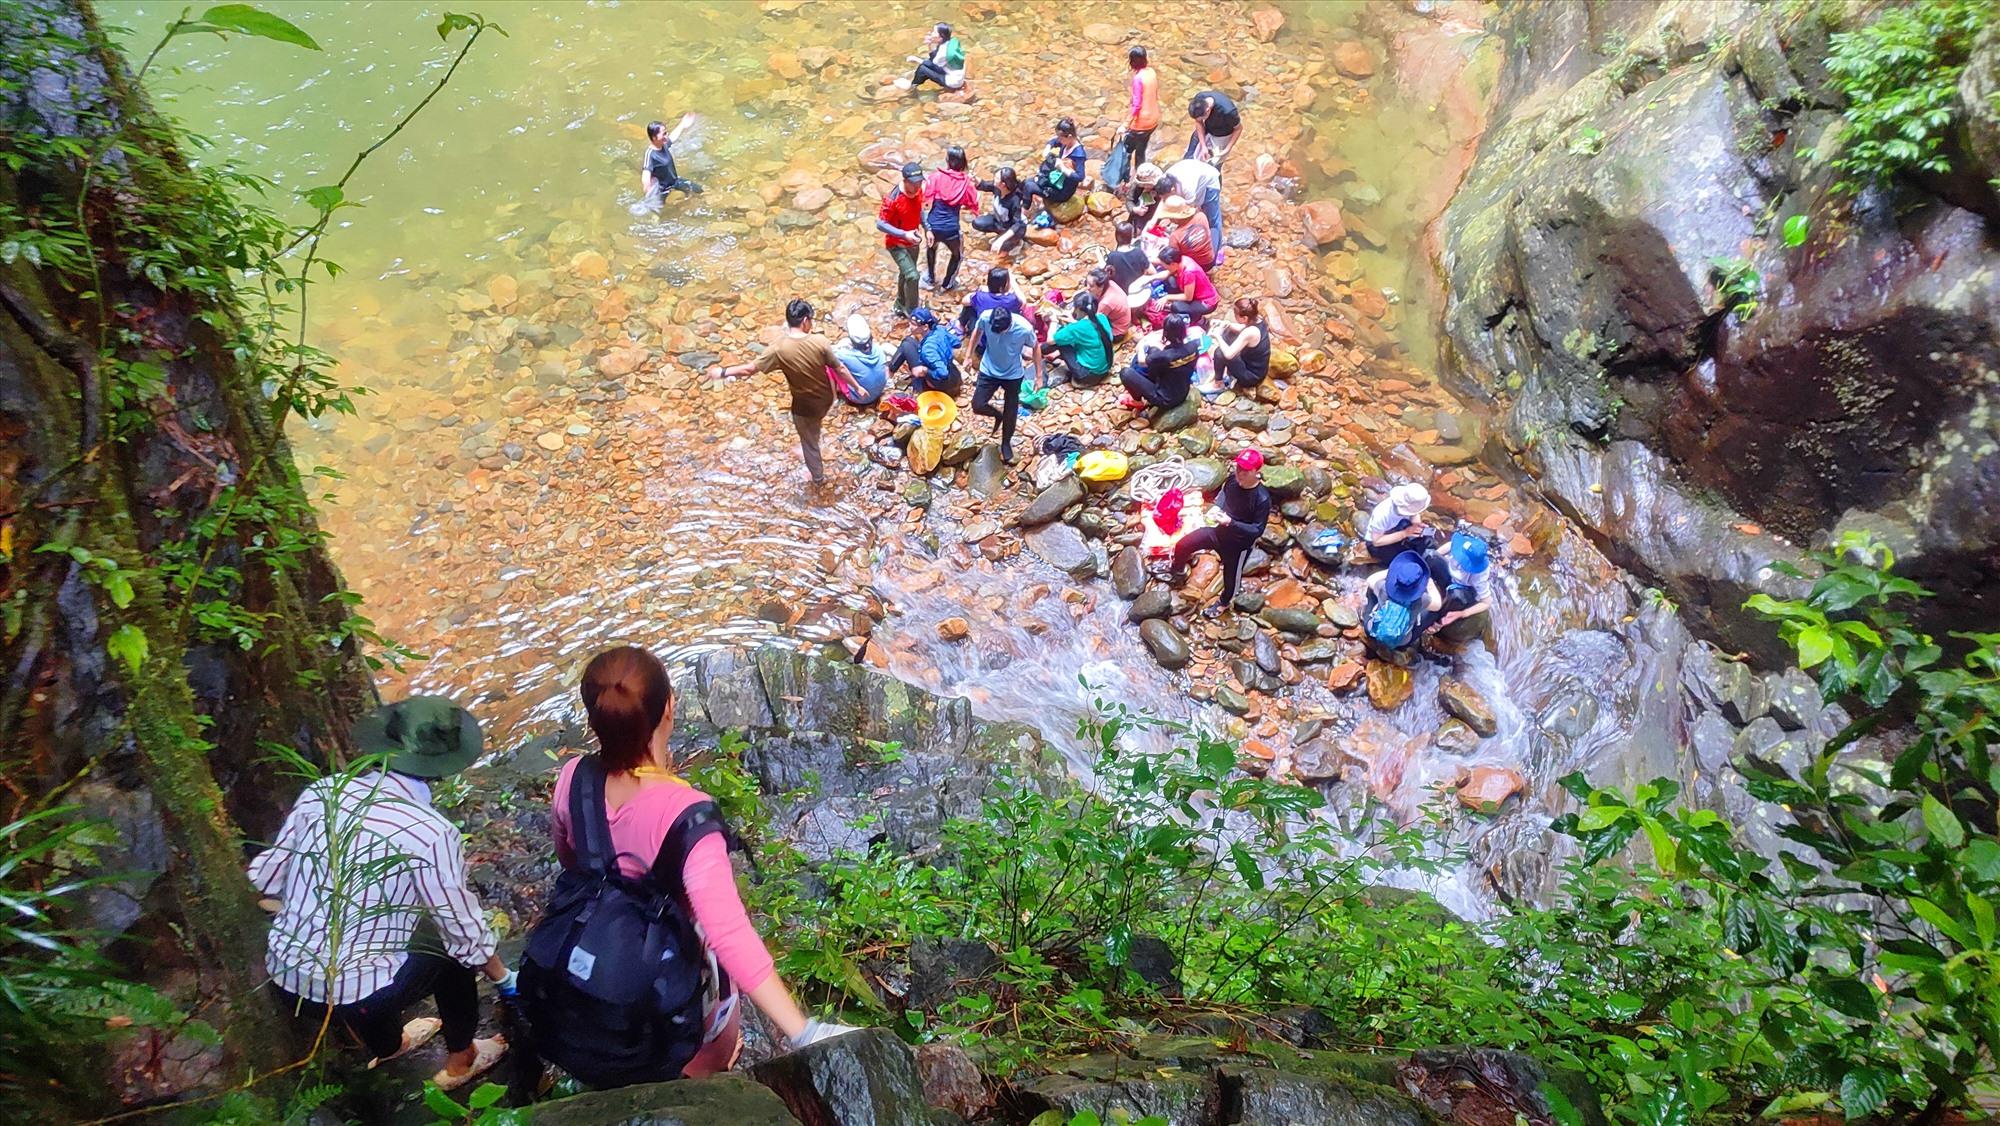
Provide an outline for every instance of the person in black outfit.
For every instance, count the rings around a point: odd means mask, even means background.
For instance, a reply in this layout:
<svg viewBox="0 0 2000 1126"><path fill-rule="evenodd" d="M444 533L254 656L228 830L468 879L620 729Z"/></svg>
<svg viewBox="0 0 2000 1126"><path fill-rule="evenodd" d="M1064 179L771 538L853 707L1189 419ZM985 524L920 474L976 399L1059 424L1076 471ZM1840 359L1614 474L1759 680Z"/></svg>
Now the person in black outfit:
<svg viewBox="0 0 2000 1126"><path fill-rule="evenodd" d="M1227 378L1233 388L1240 390L1260 385L1268 375L1270 352L1269 328L1260 317L1260 308L1255 298L1241 297L1232 304L1232 320L1216 329L1213 353L1217 372Z"/></svg>
<svg viewBox="0 0 2000 1126"><path fill-rule="evenodd" d="M982 180L977 183L978 190L994 194L994 209L971 220L972 228L986 233L1002 235L991 247L996 252L1008 251L1025 239L1027 212L1031 194L1012 166L1001 166L993 180Z"/></svg>
<svg viewBox="0 0 2000 1126"><path fill-rule="evenodd" d="M669 132L663 121L654 120L648 124L647 131L650 147L642 171L642 191L649 195L656 190L663 200L668 191L679 190L688 195L699 194L704 190L699 184L679 177L671 148L693 119L694 114L688 114Z"/></svg>
<svg viewBox="0 0 2000 1126"><path fill-rule="evenodd" d="M1130 221L1120 220L1115 224L1114 233L1116 248L1107 255L1105 261L1119 287L1130 296L1135 310L1144 303L1140 296L1132 293L1132 282L1152 271L1152 266L1144 252L1135 246L1137 228Z"/></svg>
<svg viewBox="0 0 2000 1126"><path fill-rule="evenodd" d="M1169 410L1185 401L1192 385L1193 374L1200 356L1199 343L1189 339L1189 319L1182 314L1168 314L1162 326L1162 344L1150 348L1143 345L1131 365L1121 373L1121 381L1127 393L1126 407L1139 410L1148 405Z"/></svg>
<svg viewBox="0 0 2000 1126"><path fill-rule="evenodd" d="M1240 136L1240 114L1236 105L1227 95L1217 91L1203 91L1191 100L1188 113L1195 125L1183 159L1202 159L1218 167Z"/></svg>
<svg viewBox="0 0 2000 1126"><path fill-rule="evenodd" d="M1233 602L1248 553L1265 530L1271 506L1271 494L1261 481L1262 454L1254 449L1245 449L1236 456L1232 477L1224 483L1216 500L1226 519L1222 524L1190 531L1175 544L1171 567L1176 579L1184 573L1195 552L1206 550L1216 552L1221 563L1223 580L1219 600L1203 610L1203 617L1215 617Z"/></svg>

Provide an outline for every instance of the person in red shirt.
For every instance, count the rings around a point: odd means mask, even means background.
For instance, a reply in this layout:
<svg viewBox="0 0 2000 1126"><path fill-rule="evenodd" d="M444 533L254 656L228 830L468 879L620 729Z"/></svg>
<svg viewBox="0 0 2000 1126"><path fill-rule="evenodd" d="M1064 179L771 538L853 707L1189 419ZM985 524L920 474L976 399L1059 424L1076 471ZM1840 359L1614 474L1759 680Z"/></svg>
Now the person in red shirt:
<svg viewBox="0 0 2000 1126"><path fill-rule="evenodd" d="M901 170L901 184L884 199L878 214L875 227L883 233L885 246L898 271L897 295L894 313L903 318L920 305L918 250L921 243L923 170L920 164L909 161Z"/></svg>

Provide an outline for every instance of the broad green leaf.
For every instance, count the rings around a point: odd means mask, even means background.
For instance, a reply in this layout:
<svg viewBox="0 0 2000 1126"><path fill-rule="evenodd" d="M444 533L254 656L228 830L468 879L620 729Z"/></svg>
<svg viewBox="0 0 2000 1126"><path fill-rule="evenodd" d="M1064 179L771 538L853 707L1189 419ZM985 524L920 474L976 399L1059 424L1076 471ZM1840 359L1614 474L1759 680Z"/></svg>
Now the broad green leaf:
<svg viewBox="0 0 2000 1126"><path fill-rule="evenodd" d="M1583 1126L1583 1116L1561 1090L1546 1080L1540 1083L1538 1090L1549 1111L1550 1116L1558 1126Z"/></svg>
<svg viewBox="0 0 2000 1126"><path fill-rule="evenodd" d="M452 1122L463 1121L468 1115L467 1109L431 1082L426 1082L423 1094L425 1107L445 1121Z"/></svg>
<svg viewBox="0 0 2000 1126"><path fill-rule="evenodd" d="M1840 1100L1846 1116L1850 1121L1868 1116L1880 1109L1886 1100L1890 1079L1889 1073L1879 1068L1859 1067L1848 1072L1842 1079L1840 1086Z"/></svg>
<svg viewBox="0 0 2000 1126"><path fill-rule="evenodd" d="M211 8L202 14L200 21L219 29L290 44L314 51L321 50L320 46L304 31L289 21L247 4L226 4Z"/></svg>
<svg viewBox="0 0 2000 1126"><path fill-rule="evenodd" d="M1926 898L1912 897L1910 901L1911 908L1923 919L1960 946L1969 948L1977 945L1972 935L1961 922L1953 917L1936 903Z"/></svg>
<svg viewBox="0 0 2000 1126"><path fill-rule="evenodd" d="M1236 869L1246 884L1254 891L1262 891L1266 885L1264 875L1256 857L1245 844L1239 841L1231 844L1231 853Z"/></svg>
<svg viewBox="0 0 2000 1126"><path fill-rule="evenodd" d="M106 643L107 651L124 664L135 675L143 665L148 655L149 647L145 633L137 626L129 623L121 626L111 634Z"/></svg>
<svg viewBox="0 0 2000 1126"><path fill-rule="evenodd" d="M1926 828L1934 841L1948 849L1957 849L1964 844L1964 828L1953 811L1931 794L1923 796L1922 817Z"/></svg>
<svg viewBox="0 0 2000 1126"><path fill-rule="evenodd" d="M1824 1105L1832 1099L1832 1093L1827 1091L1804 1091L1774 1099L1764 1110L1761 1116L1767 1118L1783 1117L1802 1111L1813 1110Z"/></svg>
<svg viewBox="0 0 2000 1126"><path fill-rule="evenodd" d="M114 606L120 609L128 607L134 599L134 592L129 578L121 572L113 572L104 578L103 585Z"/></svg>
<svg viewBox="0 0 2000 1126"><path fill-rule="evenodd" d="M323 185L302 191L301 195L307 204L317 211L328 212L340 207L344 201L344 191L336 185Z"/></svg>
<svg viewBox="0 0 2000 1126"><path fill-rule="evenodd" d="M1995 908L1990 901L1975 894L1967 893L1966 900L1968 913L1972 920L1982 948L1992 949L1995 939Z"/></svg>
<svg viewBox="0 0 2000 1126"><path fill-rule="evenodd" d="M1788 218L1782 228L1782 240L1787 247L1796 248L1804 244L1810 233L1811 222L1808 216L1801 214Z"/></svg>
<svg viewBox="0 0 2000 1126"><path fill-rule="evenodd" d="M1687 1126L1692 1118L1692 1107L1680 1090L1678 1086L1665 1086L1656 1090L1638 1109L1638 1121L1644 1126Z"/></svg>
<svg viewBox="0 0 2000 1126"><path fill-rule="evenodd" d="M481 1111L496 1104L506 1093L506 1087L495 1083L483 1083L473 1091L468 1100L471 1111Z"/></svg>
<svg viewBox="0 0 2000 1126"><path fill-rule="evenodd" d="M2000 879L2000 842L1984 836L1968 843L1958 857L1967 871L1982 881L1992 882Z"/></svg>
<svg viewBox="0 0 2000 1126"><path fill-rule="evenodd" d="M1829 978L1813 984L1812 992L1837 1012L1858 1020L1871 1021L1879 1016L1878 997L1867 984L1855 978Z"/></svg>
<svg viewBox="0 0 2000 1126"><path fill-rule="evenodd" d="M1618 806L1592 806L1583 810L1578 814L1576 827L1579 832L1592 832L1601 830L1614 824L1629 811L1624 807Z"/></svg>
<svg viewBox="0 0 2000 1126"><path fill-rule="evenodd" d="M1800 668L1812 668L1823 662L1834 652L1834 640L1825 627L1809 626L1800 630L1794 641L1798 654Z"/></svg>

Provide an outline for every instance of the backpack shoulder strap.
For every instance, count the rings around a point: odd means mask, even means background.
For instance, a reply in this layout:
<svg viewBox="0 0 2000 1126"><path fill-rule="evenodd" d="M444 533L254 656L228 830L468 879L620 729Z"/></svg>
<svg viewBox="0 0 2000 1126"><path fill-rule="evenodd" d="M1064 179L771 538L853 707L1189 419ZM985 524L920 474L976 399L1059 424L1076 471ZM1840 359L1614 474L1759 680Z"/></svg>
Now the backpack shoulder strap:
<svg viewBox="0 0 2000 1126"><path fill-rule="evenodd" d="M595 754L581 756L572 774L569 795L569 817L572 837L571 846L580 870L595 873L612 872L616 861L616 852L612 845L605 799L606 773L601 759Z"/></svg>
<svg viewBox="0 0 2000 1126"><path fill-rule="evenodd" d="M702 801L681 812L669 828L651 869L651 879L654 886L679 900L685 898L685 889L682 876L686 860L695 845L710 835L723 834L726 841L732 838L714 801Z"/></svg>

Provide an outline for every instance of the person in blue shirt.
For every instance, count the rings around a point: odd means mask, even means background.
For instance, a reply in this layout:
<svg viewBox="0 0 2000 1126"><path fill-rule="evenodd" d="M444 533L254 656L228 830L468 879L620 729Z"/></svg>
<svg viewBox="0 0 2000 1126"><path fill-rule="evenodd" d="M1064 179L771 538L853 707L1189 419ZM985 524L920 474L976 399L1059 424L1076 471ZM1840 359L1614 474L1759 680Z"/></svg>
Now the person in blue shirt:
<svg viewBox="0 0 2000 1126"><path fill-rule="evenodd" d="M1048 147L1058 159L1068 161L1070 166L1068 172L1075 182L1080 183L1086 179L1087 154L1079 139L1077 127L1072 118L1066 116L1057 120L1054 127L1055 134L1048 143Z"/></svg>
<svg viewBox="0 0 2000 1126"><path fill-rule="evenodd" d="M981 347L979 374L972 399L973 414L997 419L1002 460L1011 464L1014 460L1012 440L1019 413L1021 384L1025 374L1024 358L1033 357L1038 387L1041 382L1043 366L1034 331L1026 319L1002 307L996 307L981 315L974 327L974 343ZM991 405L996 392L1004 393L1003 406L998 410Z"/></svg>
<svg viewBox="0 0 2000 1126"><path fill-rule="evenodd" d="M875 343L869 323L863 315L856 313L848 318L846 339L833 345L832 352L848 376L845 381L836 380L835 389L845 401L854 406L870 406L877 402L886 387L888 358Z"/></svg>
<svg viewBox="0 0 2000 1126"><path fill-rule="evenodd" d="M919 307L908 315L913 330L905 336L888 365L887 371L892 375L906 369L910 374L912 393L919 394L928 391L940 391L955 399L962 390L962 376L955 355L962 340L954 325L943 322L928 307Z"/></svg>

